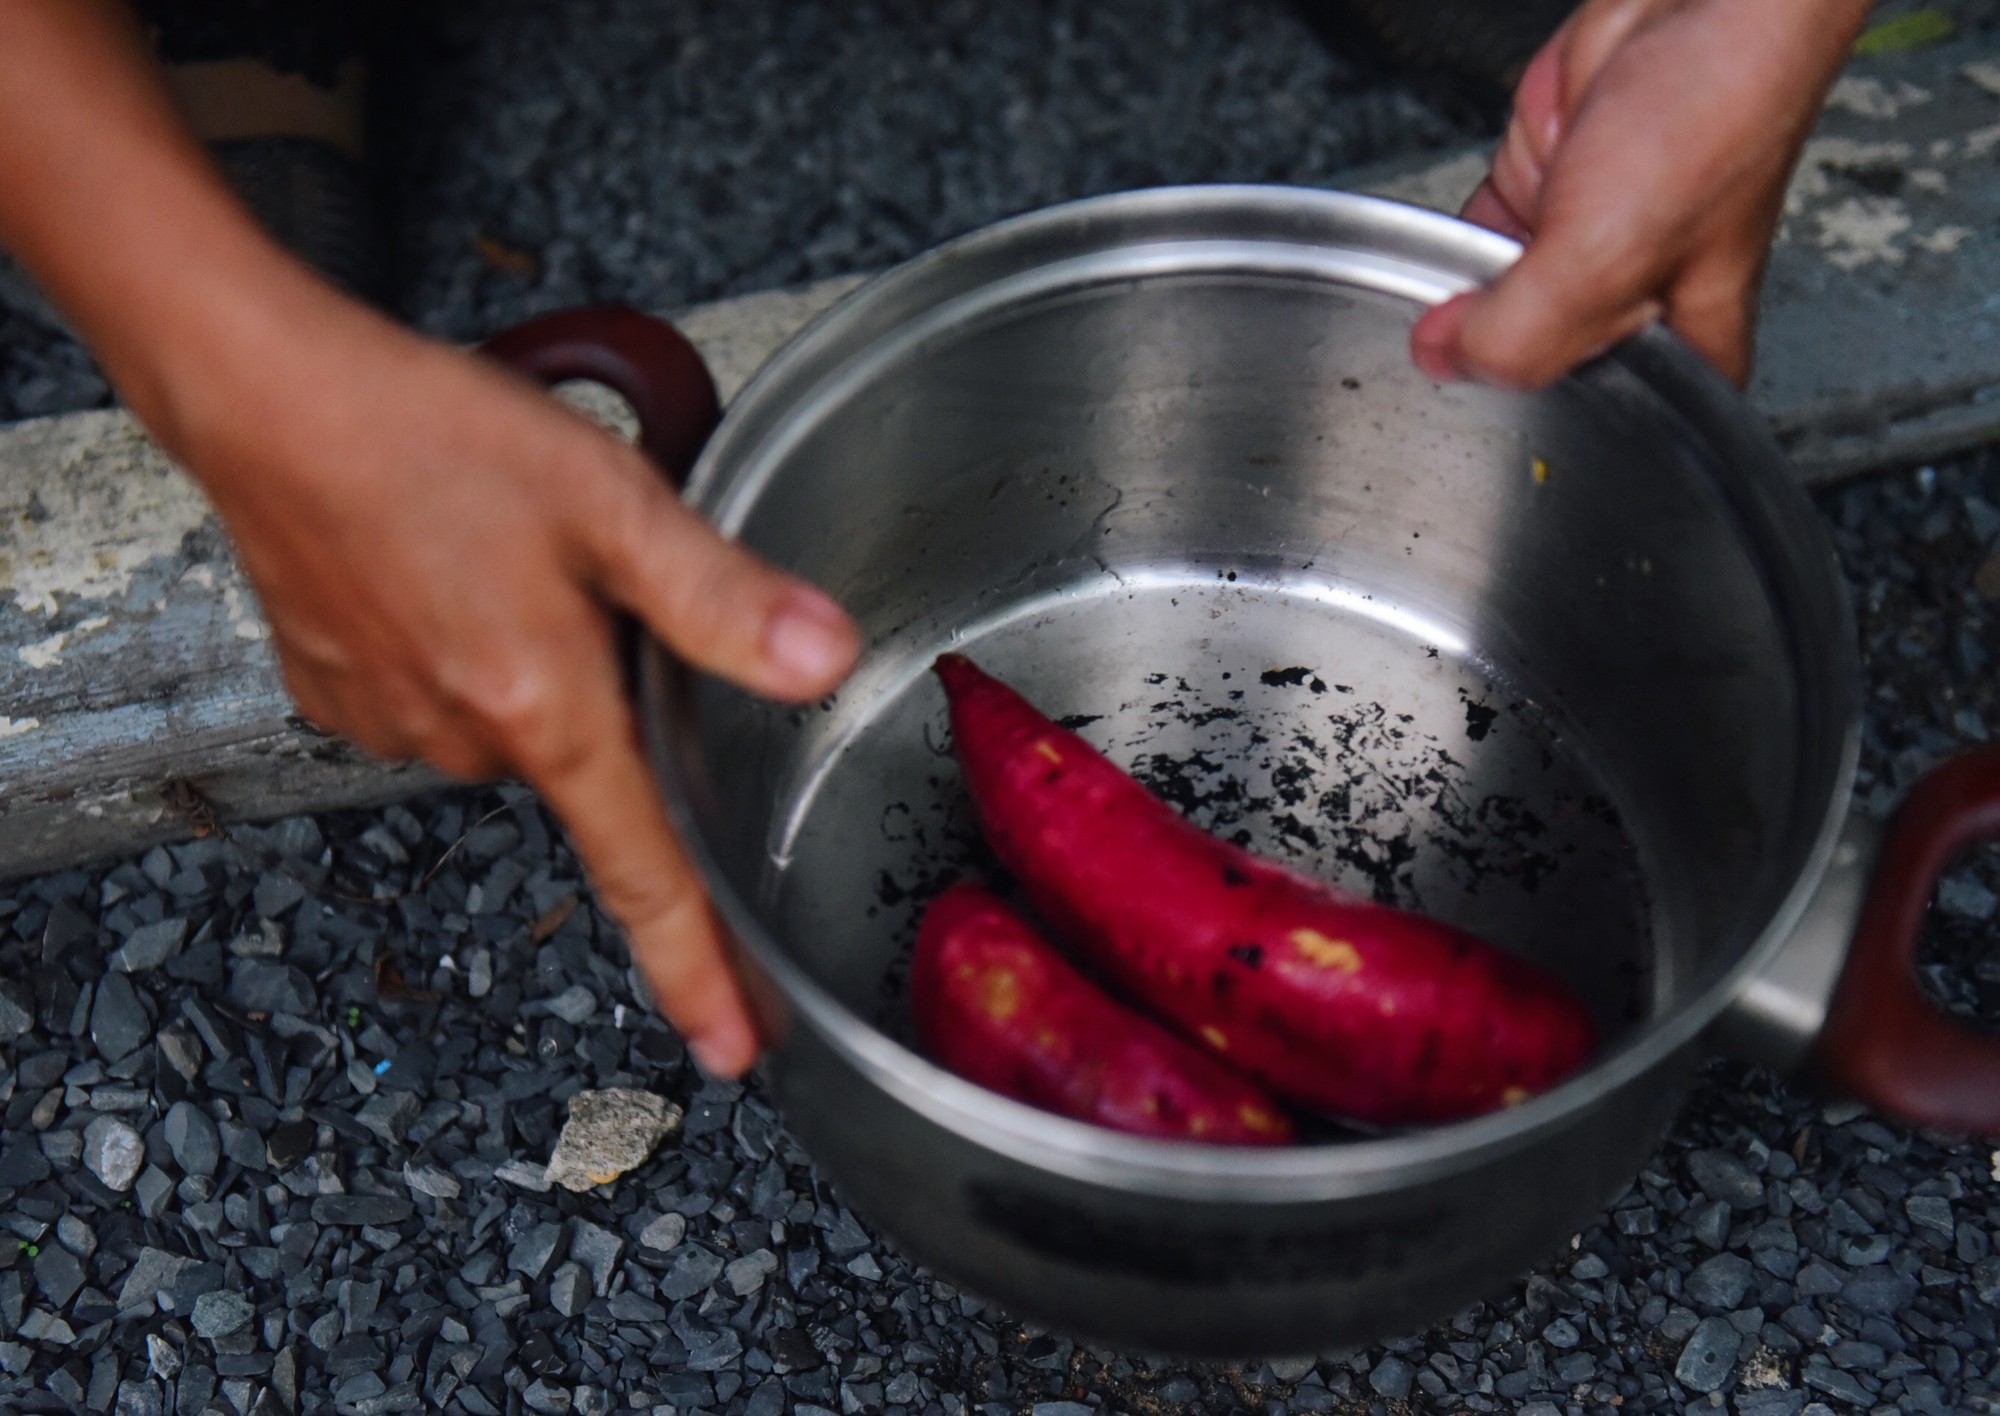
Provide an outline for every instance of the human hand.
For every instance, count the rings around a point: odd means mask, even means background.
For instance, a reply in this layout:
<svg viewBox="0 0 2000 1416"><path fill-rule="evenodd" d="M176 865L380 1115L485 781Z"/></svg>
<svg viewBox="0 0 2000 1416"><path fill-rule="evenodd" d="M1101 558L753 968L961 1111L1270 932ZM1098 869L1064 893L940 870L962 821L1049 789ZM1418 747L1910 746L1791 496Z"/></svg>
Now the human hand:
<svg viewBox="0 0 2000 1416"><path fill-rule="evenodd" d="M1864 0L1588 0L1538 54L1518 85L1513 115L1490 172L1461 214L1527 244L1521 259L1488 288L1447 301L1426 313L1412 333L1412 357L1433 378L1471 377L1520 388L1540 387L1656 319L1662 319L1740 387L1748 379L1758 286L1791 168L1868 8Z"/></svg>
<svg viewBox="0 0 2000 1416"><path fill-rule="evenodd" d="M266 340L239 334L228 343L230 368L178 374L175 390L152 409L154 427L210 491L262 602L291 691L306 717L386 759L421 758L458 777L522 776L563 819L605 905L621 922L656 999L709 1070L734 1075L754 1060L757 1043L696 874L677 844L638 747L606 608L626 608L688 661L771 697L804 701L827 693L853 665L858 637L844 614L822 593L772 571L687 511L644 457L493 363L406 333L313 284L290 296L303 306Z"/></svg>

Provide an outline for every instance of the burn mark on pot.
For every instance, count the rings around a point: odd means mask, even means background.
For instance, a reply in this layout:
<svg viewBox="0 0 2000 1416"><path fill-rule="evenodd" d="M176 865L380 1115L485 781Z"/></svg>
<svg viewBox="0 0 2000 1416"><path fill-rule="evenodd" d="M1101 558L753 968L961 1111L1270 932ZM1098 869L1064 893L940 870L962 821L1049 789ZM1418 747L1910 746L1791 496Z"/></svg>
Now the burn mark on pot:
<svg viewBox="0 0 2000 1416"><path fill-rule="evenodd" d="M1273 814L1271 820L1284 843L1295 848L1300 846L1317 851L1321 845L1319 833L1310 826L1299 820L1295 813Z"/></svg>
<svg viewBox="0 0 2000 1416"><path fill-rule="evenodd" d="M1460 695L1465 708L1467 737L1474 742L1483 741L1491 730L1499 716L1499 710L1490 706L1475 702L1462 689Z"/></svg>
<svg viewBox="0 0 2000 1416"><path fill-rule="evenodd" d="M1075 713L1056 720L1058 726L1073 732L1103 719L1104 715L1100 714L1093 714Z"/></svg>
<svg viewBox="0 0 2000 1416"><path fill-rule="evenodd" d="M1303 685L1314 672L1310 667L1295 666L1287 668L1270 669L1260 674L1260 681L1267 687L1295 687Z"/></svg>
<svg viewBox="0 0 2000 1416"><path fill-rule="evenodd" d="M1279 763L1271 773L1273 789L1279 801L1288 806L1296 807L1307 800L1315 773L1310 764L1292 761Z"/></svg>

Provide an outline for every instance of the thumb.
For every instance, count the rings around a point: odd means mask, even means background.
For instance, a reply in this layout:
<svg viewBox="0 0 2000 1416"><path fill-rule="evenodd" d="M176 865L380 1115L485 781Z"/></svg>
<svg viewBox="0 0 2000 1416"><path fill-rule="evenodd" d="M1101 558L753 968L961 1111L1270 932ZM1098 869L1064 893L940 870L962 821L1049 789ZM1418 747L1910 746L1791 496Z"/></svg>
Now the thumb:
<svg viewBox="0 0 2000 1416"><path fill-rule="evenodd" d="M1505 386L1526 389L1540 388L1659 317L1663 306L1651 293L1657 284L1649 263L1630 252L1628 239L1615 231L1551 221L1540 230L1518 260L1490 286L1433 311L1435 322L1417 342L1420 362L1428 368L1446 365L1464 375Z"/></svg>

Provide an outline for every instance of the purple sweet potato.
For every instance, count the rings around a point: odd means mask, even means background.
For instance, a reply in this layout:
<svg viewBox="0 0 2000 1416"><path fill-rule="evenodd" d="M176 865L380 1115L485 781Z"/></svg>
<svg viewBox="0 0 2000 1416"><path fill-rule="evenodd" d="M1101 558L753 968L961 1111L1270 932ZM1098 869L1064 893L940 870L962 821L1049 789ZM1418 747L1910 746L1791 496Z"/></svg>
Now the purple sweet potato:
<svg viewBox="0 0 2000 1416"><path fill-rule="evenodd" d="M1293 1139L1291 1123L1262 1088L1117 1001L1063 959L1030 925L982 888L962 882L937 897L922 920L910 979L920 1044L941 1066L971 1081L1033 1106L1112 1129L1155 1137L1244 1145L1279 1145Z"/></svg>
<svg viewBox="0 0 2000 1416"><path fill-rule="evenodd" d="M1199 830L1072 733L1057 727L1012 690L956 654L935 664L949 699L955 749L986 837L1048 922L1121 994L1287 1099L1315 1111L1383 1125L1458 1119L1517 1103L1573 1074L1595 1047L1594 1029L1578 998L1553 977L1443 922L1353 898Z"/></svg>

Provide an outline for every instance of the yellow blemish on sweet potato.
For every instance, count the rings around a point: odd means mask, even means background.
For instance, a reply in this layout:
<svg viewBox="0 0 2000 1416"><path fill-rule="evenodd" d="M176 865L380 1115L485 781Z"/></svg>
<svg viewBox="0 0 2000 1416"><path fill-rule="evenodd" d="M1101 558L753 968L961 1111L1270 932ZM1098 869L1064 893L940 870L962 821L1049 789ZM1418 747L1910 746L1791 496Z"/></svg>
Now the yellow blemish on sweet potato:
<svg viewBox="0 0 2000 1416"><path fill-rule="evenodd" d="M1035 743L1035 749L1038 754L1052 764L1060 764L1063 760L1061 754L1054 745L1045 740Z"/></svg>
<svg viewBox="0 0 2000 1416"><path fill-rule="evenodd" d="M1348 941L1331 938L1314 929L1303 928L1290 933L1290 941L1299 954L1311 963L1348 975L1358 973L1364 965L1357 949Z"/></svg>
<svg viewBox="0 0 2000 1416"><path fill-rule="evenodd" d="M1501 1095L1502 1106L1510 1107L1518 1105L1528 1099L1531 1093L1526 1089L1515 1084L1504 1089Z"/></svg>
<svg viewBox="0 0 2000 1416"><path fill-rule="evenodd" d="M1270 1111L1253 1103L1245 1103L1239 1107L1238 1116L1245 1125L1255 1131L1267 1134L1276 1134L1283 1129L1283 1121Z"/></svg>
<svg viewBox="0 0 2000 1416"><path fill-rule="evenodd" d="M1205 1025L1200 1030L1200 1036L1211 1046L1219 1051L1227 1051L1229 1043L1226 1034L1219 1028L1213 1025Z"/></svg>
<svg viewBox="0 0 2000 1416"><path fill-rule="evenodd" d="M979 1006L995 1022L1005 1022L1014 1016L1021 1004L1021 992L1019 980L1011 970L999 969L985 974L979 981Z"/></svg>
<svg viewBox="0 0 2000 1416"><path fill-rule="evenodd" d="M1212 1128L1208 1117L1199 1113L1189 1116L1188 1129L1190 1134L1197 1137L1204 1135Z"/></svg>

